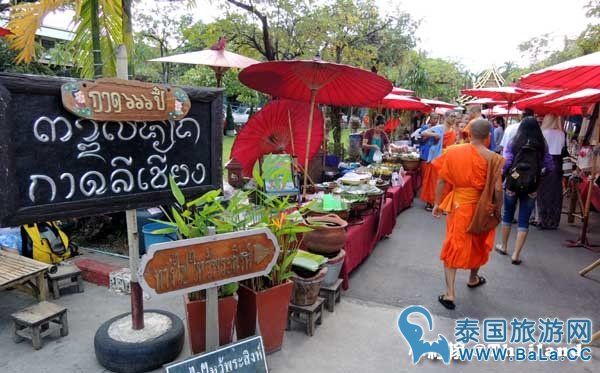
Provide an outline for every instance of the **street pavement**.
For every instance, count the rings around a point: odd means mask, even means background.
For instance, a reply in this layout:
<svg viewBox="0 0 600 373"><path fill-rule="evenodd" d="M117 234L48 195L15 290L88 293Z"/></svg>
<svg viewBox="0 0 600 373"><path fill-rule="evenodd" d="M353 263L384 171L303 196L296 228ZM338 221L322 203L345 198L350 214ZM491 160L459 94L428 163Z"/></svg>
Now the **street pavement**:
<svg viewBox="0 0 600 373"><path fill-rule="evenodd" d="M540 318L591 318L596 330L600 329L600 267L584 278L578 275L579 270L599 258L600 254L581 248L567 248L563 246L564 240L578 237L578 226L570 227L563 223L558 231L542 231L532 228L522 256L523 262L520 266L512 265L509 257L492 252L489 262L480 272L489 282L475 290L466 288L467 271L458 272L456 310L446 310L436 300L444 290L443 267L439 259L439 252L445 228L443 219L435 221L418 200L413 207L399 215L396 228L391 236L379 243L372 254L350 277L350 289L345 292L334 313L325 312L322 326L318 326L313 337L308 337L297 324L287 333L281 350L268 356L268 364L270 372L440 372L556 372L564 370L575 372L600 372L600 348L592 347L592 360L588 362L454 362L446 366L440 361L423 358L416 366L412 363L408 346L397 326L398 316L406 306L422 305L431 311L434 323L434 331L425 331L424 340L435 340L440 333L453 342L456 319L513 318L536 320ZM17 291L0 291L0 372L105 372L94 357L93 338L99 324L116 315L130 310L129 297L86 282L85 292L64 295L54 302L68 307L70 334L66 337L45 338L42 350L34 351L29 342L13 343L10 314L36 301L32 298ZM181 296L145 301L146 309L156 308L170 311L184 318L183 302ZM110 257L109 262L127 267L127 261ZM179 359L189 356L187 342ZM596 230L599 222L595 215L591 227ZM600 235L592 233L591 238L600 240ZM99 254L86 254L97 259Z"/></svg>

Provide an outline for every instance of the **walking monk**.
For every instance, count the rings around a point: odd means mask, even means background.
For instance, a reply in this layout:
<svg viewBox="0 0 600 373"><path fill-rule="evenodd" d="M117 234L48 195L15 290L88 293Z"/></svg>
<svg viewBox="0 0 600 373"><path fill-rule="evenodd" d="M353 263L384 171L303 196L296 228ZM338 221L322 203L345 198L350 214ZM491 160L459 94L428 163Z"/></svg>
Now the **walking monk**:
<svg viewBox="0 0 600 373"><path fill-rule="evenodd" d="M489 122L483 119L472 122L470 128L470 143L449 147L445 153L434 162L434 166L437 170L439 177L436 189L435 204L431 214L438 219L445 210L448 214L446 235L439 258L444 262L446 286L446 293L439 296L438 300L445 308L455 309L455 298L454 285L457 268L470 270L470 276L467 284L468 288L476 288L486 283L486 279L478 274L479 268L488 261L495 237L495 226L500 222L495 220L492 227L482 233L472 234L467 231L481 231L480 226L476 227L473 218L483 216L484 220L492 216L498 217L502 199L501 169L503 162L502 157L486 148L485 141L489 138L491 127ZM446 185L450 185L449 192L444 196ZM488 175L488 166L492 170ZM483 210L475 207L484 206ZM484 189L490 193L483 193Z"/></svg>
<svg viewBox="0 0 600 373"><path fill-rule="evenodd" d="M422 168L423 180L420 197L426 203L426 207L433 207L433 203L435 198L435 191L438 177L437 170L431 165L437 156L441 155L441 152L435 155L430 153L426 165ZM427 135L434 138L439 139L439 135L438 132L443 132L442 149L446 149L447 147L456 143L456 132L454 128L457 116L455 112L449 110L445 113L444 124L442 125L431 128L426 131Z"/></svg>

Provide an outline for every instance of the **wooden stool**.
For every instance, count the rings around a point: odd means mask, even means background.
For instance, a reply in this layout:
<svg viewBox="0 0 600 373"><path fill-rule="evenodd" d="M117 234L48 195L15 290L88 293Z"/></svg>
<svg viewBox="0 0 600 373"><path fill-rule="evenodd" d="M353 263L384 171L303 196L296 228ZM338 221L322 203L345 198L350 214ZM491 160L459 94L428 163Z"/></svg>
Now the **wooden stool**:
<svg viewBox="0 0 600 373"><path fill-rule="evenodd" d="M320 297L318 297L316 302L312 305L306 306L300 306L289 303L288 320L286 330L290 330L292 320L300 323L306 325L306 332L308 336L313 336L316 325L321 325L323 309L324 299Z"/></svg>
<svg viewBox="0 0 600 373"><path fill-rule="evenodd" d="M81 271L77 267L73 265L59 265L57 269L56 273L48 275L49 287L51 291L53 298L56 299L60 297L60 289L76 287L77 292L84 292L83 283Z"/></svg>
<svg viewBox="0 0 600 373"><path fill-rule="evenodd" d="M13 339L15 343L19 343L24 339L28 339L32 341L34 349L39 350L42 346L41 339L53 331L49 328L49 323L52 322L60 325L60 335L64 336L68 335L67 308L45 301L35 304L11 315L15 324L14 334Z"/></svg>
<svg viewBox="0 0 600 373"><path fill-rule="evenodd" d="M325 305L326 309L330 312L334 312L335 303L339 303L341 299L341 288L343 280L338 278L335 283L329 287L325 287L321 286L319 295L325 298Z"/></svg>

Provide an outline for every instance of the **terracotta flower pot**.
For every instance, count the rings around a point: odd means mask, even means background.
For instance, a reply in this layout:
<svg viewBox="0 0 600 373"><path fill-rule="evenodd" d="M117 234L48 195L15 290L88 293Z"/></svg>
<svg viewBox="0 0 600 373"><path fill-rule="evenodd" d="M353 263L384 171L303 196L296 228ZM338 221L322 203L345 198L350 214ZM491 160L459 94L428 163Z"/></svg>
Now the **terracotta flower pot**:
<svg viewBox="0 0 600 373"><path fill-rule="evenodd" d="M349 223L334 214L323 215L325 216L311 217L306 218L306 225L314 230L304 233L303 240L305 246L312 252L320 254L326 254L337 253L344 247L346 239L346 233L345 229Z"/></svg>
<svg viewBox="0 0 600 373"><path fill-rule="evenodd" d="M323 281L328 271L328 267L323 267L317 274L312 277L306 278L296 275L292 276L292 281L294 285L291 299L291 303L301 306L306 306L314 304L317 300L322 281Z"/></svg>
<svg viewBox="0 0 600 373"><path fill-rule="evenodd" d="M187 296L184 296L189 341L192 354L197 354L205 351L206 347L205 343L206 339L206 300L198 300L190 301ZM219 312L219 345L224 345L232 342L236 315L237 311L238 300L236 295L227 297L219 298L218 304Z"/></svg>
<svg viewBox="0 0 600 373"><path fill-rule="evenodd" d="M271 353L280 349L283 343L283 339L288 316L288 308L293 287L293 283L289 281L281 285L258 292L256 292L241 284L238 290L239 300L237 312L236 329L238 339L249 337L256 334L256 330L257 318L266 353Z"/></svg>

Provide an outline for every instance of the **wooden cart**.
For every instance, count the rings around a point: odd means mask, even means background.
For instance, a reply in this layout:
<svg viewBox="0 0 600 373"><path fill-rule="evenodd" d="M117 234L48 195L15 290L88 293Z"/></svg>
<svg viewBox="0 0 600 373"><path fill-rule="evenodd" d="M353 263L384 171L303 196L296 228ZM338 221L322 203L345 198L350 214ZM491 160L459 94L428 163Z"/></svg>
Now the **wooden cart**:
<svg viewBox="0 0 600 373"><path fill-rule="evenodd" d="M48 272L56 271L56 266L31 259L0 249L0 291L6 289L14 288L25 292L32 295L41 301L48 299L48 288L46 276Z"/></svg>

